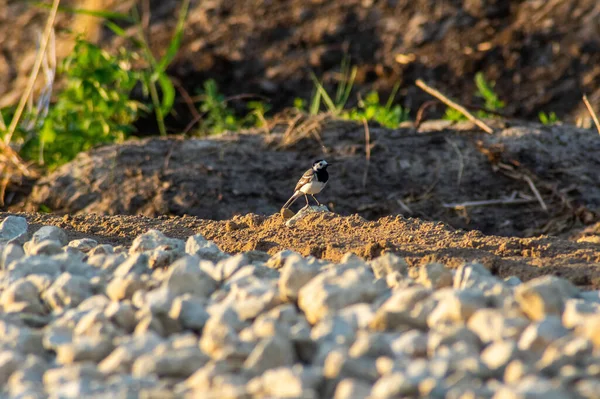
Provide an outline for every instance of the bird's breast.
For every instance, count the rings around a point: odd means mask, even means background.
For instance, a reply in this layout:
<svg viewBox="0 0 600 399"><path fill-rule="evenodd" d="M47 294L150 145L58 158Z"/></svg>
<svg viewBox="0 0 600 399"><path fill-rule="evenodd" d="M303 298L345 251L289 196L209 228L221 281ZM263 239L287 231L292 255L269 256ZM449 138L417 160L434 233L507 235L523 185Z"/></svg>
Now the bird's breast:
<svg viewBox="0 0 600 399"><path fill-rule="evenodd" d="M316 194L320 192L324 187L326 184L326 182L313 181L301 187L299 191L300 191L306 194Z"/></svg>

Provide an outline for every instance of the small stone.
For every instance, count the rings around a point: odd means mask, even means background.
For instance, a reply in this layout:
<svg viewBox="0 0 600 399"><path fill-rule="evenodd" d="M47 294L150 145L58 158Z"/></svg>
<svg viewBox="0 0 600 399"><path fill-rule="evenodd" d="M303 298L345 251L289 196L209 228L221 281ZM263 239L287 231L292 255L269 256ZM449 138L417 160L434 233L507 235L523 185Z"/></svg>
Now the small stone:
<svg viewBox="0 0 600 399"><path fill-rule="evenodd" d="M298 305L304 312L309 322L313 324L329 314L356 303L370 303L388 288L384 285L373 284L374 274L366 267L355 267L346 265L346 267L340 267L320 273L301 288L298 294Z"/></svg>
<svg viewBox="0 0 600 399"><path fill-rule="evenodd" d="M373 271L376 278L382 278L389 274L396 272L405 277L408 276L408 264L404 259L397 256L392 253L388 252L375 259L370 262L369 263Z"/></svg>
<svg viewBox="0 0 600 399"><path fill-rule="evenodd" d="M149 264L149 256L144 253L135 253L127 258L124 262L119 265L114 272L114 277L123 277L129 274L133 274L137 275L148 274L152 271Z"/></svg>
<svg viewBox="0 0 600 399"><path fill-rule="evenodd" d="M377 358L380 357L394 357L394 353L387 338L383 334L374 332L367 332L363 330L359 330L356 335L356 338L353 343L348 352L349 356L354 358L367 357Z"/></svg>
<svg viewBox="0 0 600 399"><path fill-rule="evenodd" d="M323 379L321 369L297 364L290 367L282 367L265 371L261 378L264 393L266 397L285 398L318 398L317 390Z"/></svg>
<svg viewBox="0 0 600 399"><path fill-rule="evenodd" d="M44 255L49 256L59 254L63 252L61 243L57 241L51 240L45 240L35 243L32 241L26 243L24 249L28 255Z"/></svg>
<svg viewBox="0 0 600 399"><path fill-rule="evenodd" d="M396 372L380 377L375 383L371 391L371 396L375 398L390 398L410 396L417 396L418 393L419 383L422 378L410 378L404 373L400 372Z"/></svg>
<svg viewBox="0 0 600 399"><path fill-rule="evenodd" d="M127 301L121 302L112 302L104 311L104 315L116 325L121 328L128 333L132 333L134 330L136 325L135 310L131 303Z"/></svg>
<svg viewBox="0 0 600 399"><path fill-rule="evenodd" d="M163 284L163 287L171 291L175 296L179 295L188 294L200 297L208 297L216 290L217 284L214 279L199 267L199 258L192 256L186 256L173 263L169 269L166 279Z"/></svg>
<svg viewBox="0 0 600 399"><path fill-rule="evenodd" d="M483 343L488 343L493 341L516 340L521 336L521 334L530 323L524 316L514 315L505 315L502 310L485 308L477 310L471 317L467 324L468 328L477 334Z"/></svg>
<svg viewBox="0 0 600 399"><path fill-rule="evenodd" d="M504 369L509 362L517 355L518 349L516 343L512 341L495 341L484 349L481 354L481 360L492 372L497 373L498 377L504 374Z"/></svg>
<svg viewBox="0 0 600 399"><path fill-rule="evenodd" d="M497 277L493 276L489 270L482 264L474 262L475 263L466 263L462 265L457 269L454 277L453 286L456 289L463 289L474 288L479 290L485 292L493 286L501 281Z"/></svg>
<svg viewBox="0 0 600 399"><path fill-rule="evenodd" d="M10 243L19 244L23 244L27 237L27 232L28 226L27 222L25 218L11 215L6 217L0 224L0 244Z"/></svg>
<svg viewBox="0 0 600 399"><path fill-rule="evenodd" d="M212 242L207 240L200 234L193 235L195 236L190 236L186 242L185 247L185 252L190 255L195 255L202 259L209 260L213 262L217 262L228 257L228 255L223 252L219 249L217 245Z"/></svg>
<svg viewBox="0 0 600 399"><path fill-rule="evenodd" d="M51 390L72 382L73 382L83 379L88 381L91 380L97 380L99 381L104 379L104 375L98 370L94 364L90 363L82 363L78 364L73 364L58 368L50 369L45 372L43 377L44 385Z"/></svg>
<svg viewBox="0 0 600 399"><path fill-rule="evenodd" d="M140 356L133 364L132 369L132 375L138 377L146 376L155 374L160 378L173 378L182 379L187 378L199 369L203 367L208 361L209 357L201 352L199 348L189 347L188 348L174 349L158 354L156 352Z"/></svg>
<svg viewBox="0 0 600 399"><path fill-rule="evenodd" d="M135 238L129 250L130 255L131 254L139 253L153 250L161 247L165 250L183 252L186 244L181 240L167 237L160 231L152 229L141 235Z"/></svg>
<svg viewBox="0 0 600 399"><path fill-rule="evenodd" d="M429 327L433 327L439 324L448 323L467 323L473 314L478 310L486 307L486 299L480 291L468 289L457 291L449 291L438 303L435 309L429 316L427 320Z"/></svg>
<svg viewBox="0 0 600 399"><path fill-rule="evenodd" d="M72 275L68 273L62 273L55 281L49 289L42 294L42 298L51 308L55 309L72 308L77 306L84 300L92 295L92 288L88 280L82 277Z"/></svg>
<svg viewBox="0 0 600 399"><path fill-rule="evenodd" d="M8 265L9 274L8 278L8 282L11 283L19 279L32 275L47 275L53 279L60 274L60 264L55 260L45 256L28 256L15 261Z"/></svg>
<svg viewBox="0 0 600 399"><path fill-rule="evenodd" d="M41 314L45 314L45 309L40 300L40 289L33 283L25 279L20 279L9 286L1 295L0 300L5 312L12 312L14 311Z"/></svg>
<svg viewBox="0 0 600 399"><path fill-rule="evenodd" d="M300 289L308 283L314 277L319 274L319 270L318 266L310 264L298 254L293 253L288 255L282 268L279 280L279 290L284 300L295 301L297 300Z"/></svg>
<svg viewBox="0 0 600 399"><path fill-rule="evenodd" d="M376 367L375 359L366 357L360 358L353 358L349 357L345 349L346 348L334 350L329 352L324 362L323 375L329 379L356 378L360 378L368 382L373 383L380 377Z"/></svg>
<svg viewBox="0 0 600 399"><path fill-rule="evenodd" d="M244 368L258 374L262 373L267 370L282 367L290 366L294 364L295 360L295 351L291 343L288 339L278 335L263 339L257 345L244 362Z"/></svg>
<svg viewBox="0 0 600 399"><path fill-rule="evenodd" d="M8 269L9 265L14 261L16 261L24 257L25 253L21 245L15 244L10 243L3 247L1 251L0 258L0 270Z"/></svg>
<svg viewBox="0 0 600 399"><path fill-rule="evenodd" d="M47 240L56 241L62 246L67 245L68 243L68 239L66 233L62 229L55 226L43 226L34 233L32 237L31 242L34 244Z"/></svg>
<svg viewBox="0 0 600 399"><path fill-rule="evenodd" d="M189 329L195 331L201 331L210 316L205 309L205 300L200 298L188 295L183 295L174 299L169 314L170 317L179 321L184 329Z"/></svg>
<svg viewBox="0 0 600 399"><path fill-rule="evenodd" d="M329 209L324 205L317 206L311 206L303 208L285 222L286 227L293 227L301 220L308 215L318 213L330 213Z"/></svg>
<svg viewBox="0 0 600 399"><path fill-rule="evenodd" d="M24 360L22 355L17 352L8 350L4 350L0 352L0 385L5 386L13 372L15 372L19 367Z"/></svg>
<svg viewBox="0 0 600 399"><path fill-rule="evenodd" d="M135 275L130 275L123 277L115 277L106 287L106 295L114 301L121 301L127 299L132 299L133 296L137 291L146 289L146 284L142 281Z"/></svg>
<svg viewBox="0 0 600 399"><path fill-rule="evenodd" d="M56 361L60 364L70 364L85 361L98 362L105 358L113 349L111 339L103 337L97 337L75 336L72 342L58 346L56 350Z"/></svg>
<svg viewBox="0 0 600 399"><path fill-rule="evenodd" d="M396 357L408 356L414 358L425 357L427 354L428 337L426 333L418 330L409 330L408 332L402 333L390 342L390 346Z"/></svg>
<svg viewBox="0 0 600 399"><path fill-rule="evenodd" d="M108 374L123 373L130 373L132 365L137 358L145 354L152 352L162 341L161 336L151 331L144 334L140 334L136 336L126 336L122 338L117 342L118 346L106 357L99 363L98 368L101 372Z"/></svg>
<svg viewBox="0 0 600 399"><path fill-rule="evenodd" d="M515 290L515 296L523 312L532 320L540 320L549 315L561 315L564 309L564 304L567 299L575 297L580 292L576 287L566 280L553 276L544 276L529 281L518 286Z"/></svg>
<svg viewBox="0 0 600 399"><path fill-rule="evenodd" d="M529 326L524 330L518 342L518 346L520 350L536 352L541 353L549 345L554 341L566 335L570 332L563 327L559 318L555 316L549 316L544 319Z"/></svg>
<svg viewBox="0 0 600 399"><path fill-rule="evenodd" d="M366 382L359 379L349 378L345 378L338 383L335 391L333 399L344 399L367 398L371 391L371 385Z"/></svg>
<svg viewBox="0 0 600 399"><path fill-rule="evenodd" d="M84 253L88 253L90 251L98 245L97 241L90 238L83 238L81 239L73 240L68 243L68 247L76 249Z"/></svg>
<svg viewBox="0 0 600 399"><path fill-rule="evenodd" d="M112 246L108 244L100 244L89 250L88 255L88 256L101 255L109 255L115 253L113 246Z"/></svg>
<svg viewBox="0 0 600 399"><path fill-rule="evenodd" d="M293 255L301 256L294 251L287 249L284 250L280 251L274 255L269 258L266 262L266 266L277 270L281 269L285 264L287 258Z"/></svg>
<svg viewBox="0 0 600 399"><path fill-rule="evenodd" d="M568 299L565 303L565 307L562 316L562 322L565 327L570 329L587 323L591 316L600 313L600 304L589 302L579 299Z"/></svg>
<svg viewBox="0 0 600 399"><path fill-rule="evenodd" d="M420 267L418 276L417 281L423 285L428 288L438 289L446 287L451 287L453 283L453 277L452 272L443 265L439 263L430 263Z"/></svg>

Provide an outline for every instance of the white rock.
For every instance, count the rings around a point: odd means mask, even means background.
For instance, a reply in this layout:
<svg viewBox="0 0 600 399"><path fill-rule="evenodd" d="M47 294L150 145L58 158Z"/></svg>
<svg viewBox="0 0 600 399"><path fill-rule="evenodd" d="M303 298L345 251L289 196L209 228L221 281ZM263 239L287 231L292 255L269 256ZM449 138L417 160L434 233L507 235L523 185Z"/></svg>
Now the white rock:
<svg viewBox="0 0 600 399"><path fill-rule="evenodd" d="M127 258L124 262L119 265L114 272L114 277L123 277L129 274L137 274L135 275L147 274L152 271L149 264L149 256L144 253L135 253Z"/></svg>
<svg viewBox="0 0 600 399"><path fill-rule="evenodd" d="M3 387L7 383L12 373L16 371L24 360L23 356L17 352L9 350L4 350L0 352L0 383Z"/></svg>
<svg viewBox="0 0 600 399"><path fill-rule="evenodd" d="M453 276L451 271L443 265L439 263L430 263L420 267L419 270L417 281L423 285L428 288L432 288L437 289L452 286Z"/></svg>
<svg viewBox="0 0 600 399"><path fill-rule="evenodd" d="M569 332L566 328L562 326L560 319L556 316L549 316L544 319L529 326L524 330L518 342L518 346L520 350L524 350L541 353L544 349L554 341L568 334Z"/></svg>
<svg viewBox="0 0 600 399"><path fill-rule="evenodd" d="M98 368L102 372L107 374L122 373L130 373L132 365L137 358L143 355L151 352L163 341L159 335L151 331L145 334L134 336L126 336L116 342L118 346L103 360L99 363Z"/></svg>
<svg viewBox="0 0 600 399"><path fill-rule="evenodd" d="M359 379L349 378L345 378L338 383L335 391L333 399L345 399L366 398L369 396L371 389L371 385L366 382Z"/></svg>
<svg viewBox="0 0 600 399"><path fill-rule="evenodd" d="M529 320L524 317L517 314L505 314L502 310L485 308L477 310L470 318L467 325L469 329L478 335L482 342L487 343L494 341L517 340L525 329L529 324Z"/></svg>
<svg viewBox="0 0 600 399"><path fill-rule="evenodd" d="M390 342L390 346L396 357L408 356L412 358L417 358L427 356L428 334L415 329L400 334Z"/></svg>
<svg viewBox="0 0 600 399"><path fill-rule="evenodd" d="M133 364L132 369L132 375L137 377L151 375L155 374L161 378L187 378L207 363L210 358L198 348L190 348L172 349L164 353L157 354L156 352L140 356Z"/></svg>
<svg viewBox="0 0 600 399"><path fill-rule="evenodd" d="M446 295L440 300L432 313L427 317L427 322L430 328L439 324L450 323L467 323L473 314L478 310L487 306L486 299L481 291L470 289L458 291L448 291Z"/></svg>
<svg viewBox="0 0 600 399"><path fill-rule="evenodd" d="M11 263L8 267L9 273L8 278L8 282L11 283L19 279L32 275L46 275L55 278L60 274L60 264L55 260L45 256L30 256L22 258Z"/></svg>
<svg viewBox="0 0 600 399"><path fill-rule="evenodd" d="M518 286L515 290L515 296L523 311L531 320L540 320L549 315L561 315L564 309L565 300L577 296L580 291L575 286L566 280L553 276L544 276L529 281Z"/></svg>
<svg viewBox="0 0 600 399"><path fill-rule="evenodd" d="M179 321L183 328L197 331L201 331L210 316L205 309L206 300L189 295L183 295L174 299L169 314L170 317Z"/></svg>
<svg viewBox="0 0 600 399"><path fill-rule="evenodd" d="M124 277L115 277L106 287L106 295L114 301L121 301L127 299L131 299L136 292L140 290L144 290L146 288L146 284L136 275L132 274Z"/></svg>
<svg viewBox="0 0 600 399"><path fill-rule="evenodd" d="M503 375L505 366L517 355L518 351L517 345L514 341L510 341L496 341L492 343L483 350L481 354L481 360L488 368L499 376Z"/></svg>
<svg viewBox="0 0 600 399"><path fill-rule="evenodd" d="M68 245L68 239L66 233L62 229L55 226L43 226L34 233L31 240L32 243L35 244L45 240L50 240L58 242L61 246Z"/></svg>
<svg viewBox="0 0 600 399"><path fill-rule="evenodd" d="M411 396L418 394L418 388L420 381L425 378L410 378L405 373L397 372L383 376L377 380L371 391L371 395L373 398L382 399Z"/></svg>
<svg viewBox="0 0 600 399"><path fill-rule="evenodd" d="M279 289L284 300L295 301L297 300L300 289L319 273L319 269L318 265L308 263L308 262L299 255L294 253L286 257L285 262L281 270L281 273L279 281Z"/></svg>
<svg viewBox="0 0 600 399"><path fill-rule="evenodd" d="M152 229L143 234L136 237L132 243L128 253L132 254L139 253L153 250L159 247L164 247L161 249L167 250L183 252L186 244L181 240L167 237L160 231Z"/></svg>
<svg viewBox="0 0 600 399"><path fill-rule="evenodd" d="M74 248L84 253L88 253L90 251L98 245L97 241L90 238L83 238L81 239L73 240L68 243L68 247Z"/></svg>
<svg viewBox="0 0 600 399"><path fill-rule="evenodd" d="M319 206L314 206L304 207L293 216L284 223L288 227L293 227L301 220L307 216L311 214L324 213L330 213L329 209L324 204Z"/></svg>
<svg viewBox="0 0 600 399"><path fill-rule="evenodd" d="M291 367L285 367L268 370L262 375L261 380L266 395L279 398L296 398L306 396L308 398L318 398L317 390L323 378L322 372L319 368L311 367L304 367L298 364Z"/></svg>
<svg viewBox="0 0 600 399"><path fill-rule="evenodd" d="M27 222L25 218L11 215L6 217L0 224L0 244L8 243L12 242L16 244L23 244L27 237L27 230L28 226Z"/></svg>
<svg viewBox="0 0 600 399"><path fill-rule="evenodd" d="M276 335L261 340L248 357L244 364L244 368L248 369L255 373L260 374L269 369L290 366L294 364L296 360L294 348L289 340L285 337Z"/></svg>
<svg viewBox="0 0 600 399"><path fill-rule="evenodd" d="M223 252L219 249L217 245L212 242L207 240L200 234L193 235L195 236L190 236L186 242L185 247L185 252L190 255L195 255L202 259L209 260L213 262L217 262L228 257L228 255Z"/></svg>
<svg viewBox="0 0 600 399"><path fill-rule="evenodd" d="M390 252L386 252L386 253L369 262L372 269L376 278L380 278L384 277L389 274L396 272L405 277L408 276L408 265L405 260Z"/></svg>
<svg viewBox="0 0 600 399"><path fill-rule="evenodd" d="M585 324L591 316L600 313L600 304L592 302L585 301L581 299L569 299L565 301L565 307L562 316L562 322L565 327L570 329Z"/></svg>
<svg viewBox="0 0 600 399"><path fill-rule="evenodd" d="M163 284L163 287L169 290L175 295L189 294L199 297L208 297L216 290L217 284L212 277L199 268L199 258L192 256L186 256L173 263L169 269L166 279Z"/></svg>
<svg viewBox="0 0 600 399"><path fill-rule="evenodd" d="M458 268L454 277L453 286L457 289L476 288L484 292L485 292L493 286L501 281L490 273L490 272L486 267L479 263L467 263L462 265Z"/></svg>
<svg viewBox="0 0 600 399"><path fill-rule="evenodd" d="M18 260L24 257L25 253L21 245L14 244L10 243L12 244L8 244L2 248L0 256L0 270L8 269L9 265L13 262Z"/></svg>
<svg viewBox="0 0 600 399"><path fill-rule="evenodd" d="M85 361L98 362L105 358L113 349L112 340L108 337L96 337L74 336L73 341L70 343L59 345L56 350L56 361L60 364L70 364Z"/></svg>
<svg viewBox="0 0 600 399"><path fill-rule="evenodd" d="M304 312L309 322L314 324L329 314L356 303L370 303L388 287L372 283L374 276L370 270L365 267L357 268L339 267L320 273L301 288L298 295L298 305Z"/></svg>
<svg viewBox="0 0 600 399"><path fill-rule="evenodd" d="M5 312L15 312L13 311L41 314L45 313L45 309L40 300L40 289L33 283L25 279L20 279L9 286L2 294L0 298L0 302L2 305Z"/></svg>
<svg viewBox="0 0 600 399"><path fill-rule="evenodd" d="M49 289L42 294L42 298L52 309L59 310L64 308L75 307L79 305L84 300L92 295L92 288L89 282L84 277L74 276L68 273L63 273L57 278Z"/></svg>

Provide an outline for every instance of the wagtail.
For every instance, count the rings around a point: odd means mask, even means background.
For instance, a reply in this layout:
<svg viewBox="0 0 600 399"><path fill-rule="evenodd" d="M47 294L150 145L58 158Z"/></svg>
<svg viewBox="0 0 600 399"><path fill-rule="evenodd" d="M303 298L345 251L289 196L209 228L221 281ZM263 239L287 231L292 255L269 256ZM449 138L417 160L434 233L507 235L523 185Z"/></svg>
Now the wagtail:
<svg viewBox="0 0 600 399"><path fill-rule="evenodd" d="M314 195L320 193L327 183L329 176L326 168L330 165L324 160L319 160L314 162L312 168L306 171L298 182L295 188L294 193L290 199L284 204L283 208L286 209L290 207L300 196L304 195L306 200L306 206L309 206L308 194L316 201L319 206L321 205Z"/></svg>

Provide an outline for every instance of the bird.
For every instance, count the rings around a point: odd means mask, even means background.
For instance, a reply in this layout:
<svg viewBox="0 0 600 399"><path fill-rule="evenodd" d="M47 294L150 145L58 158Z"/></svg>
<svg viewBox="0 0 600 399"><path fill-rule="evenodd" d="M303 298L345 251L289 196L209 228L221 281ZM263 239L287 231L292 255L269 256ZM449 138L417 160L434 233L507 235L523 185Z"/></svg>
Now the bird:
<svg viewBox="0 0 600 399"><path fill-rule="evenodd" d="M300 196L304 195L306 200L306 206L309 207L309 202L308 195L310 195L316 202L319 206L321 205L314 195L320 193L328 182L329 176L327 169L331 164L324 160L318 160L313 163L312 168L305 172L298 182L294 190L294 193L288 201L284 204L283 209L288 209Z"/></svg>

